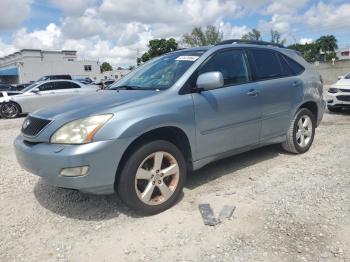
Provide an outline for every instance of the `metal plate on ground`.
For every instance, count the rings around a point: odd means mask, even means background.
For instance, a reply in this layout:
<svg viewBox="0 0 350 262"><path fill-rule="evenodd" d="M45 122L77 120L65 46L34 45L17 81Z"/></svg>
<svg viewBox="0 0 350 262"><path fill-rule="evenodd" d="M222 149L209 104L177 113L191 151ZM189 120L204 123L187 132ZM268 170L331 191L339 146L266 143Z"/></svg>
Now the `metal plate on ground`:
<svg viewBox="0 0 350 262"><path fill-rule="evenodd" d="M215 226L216 225L221 222L216 218L215 217L214 213L209 204L199 204L199 206L198 207L202 216L203 221L205 225Z"/></svg>
<svg viewBox="0 0 350 262"><path fill-rule="evenodd" d="M225 205L221 211L219 215L219 219L221 220L222 219L227 219L231 218L236 207L235 206L231 206Z"/></svg>

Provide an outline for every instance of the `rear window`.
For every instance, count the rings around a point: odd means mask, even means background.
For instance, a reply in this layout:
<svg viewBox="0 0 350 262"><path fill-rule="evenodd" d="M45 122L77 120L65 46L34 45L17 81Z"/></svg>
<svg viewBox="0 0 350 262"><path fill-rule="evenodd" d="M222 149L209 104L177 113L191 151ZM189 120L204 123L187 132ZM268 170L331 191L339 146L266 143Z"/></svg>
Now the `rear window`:
<svg viewBox="0 0 350 262"><path fill-rule="evenodd" d="M280 61L282 68L283 76L287 77L295 75L295 73L287 62L285 58L281 55L279 55Z"/></svg>
<svg viewBox="0 0 350 262"><path fill-rule="evenodd" d="M286 56L282 55L283 59L287 62L294 74L295 75L299 75L305 71L305 68L298 63L292 59Z"/></svg>
<svg viewBox="0 0 350 262"><path fill-rule="evenodd" d="M253 62L255 66L255 78L257 78L257 80L263 80L276 78L284 76L283 75L282 69L277 55L275 52L269 50L257 49L251 49L250 52Z"/></svg>

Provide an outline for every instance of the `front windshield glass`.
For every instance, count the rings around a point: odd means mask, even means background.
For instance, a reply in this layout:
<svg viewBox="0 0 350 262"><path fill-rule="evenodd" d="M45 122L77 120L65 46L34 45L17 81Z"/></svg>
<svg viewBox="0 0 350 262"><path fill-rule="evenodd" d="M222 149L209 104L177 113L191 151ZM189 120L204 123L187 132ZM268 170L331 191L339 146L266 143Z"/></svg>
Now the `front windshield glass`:
<svg viewBox="0 0 350 262"><path fill-rule="evenodd" d="M162 90L170 88L187 70L205 51L181 51L179 52L171 53L155 59L143 65L137 70L133 73L117 82L108 89L119 89L142 90Z"/></svg>
<svg viewBox="0 0 350 262"><path fill-rule="evenodd" d="M346 79L350 79L350 73L344 78Z"/></svg>

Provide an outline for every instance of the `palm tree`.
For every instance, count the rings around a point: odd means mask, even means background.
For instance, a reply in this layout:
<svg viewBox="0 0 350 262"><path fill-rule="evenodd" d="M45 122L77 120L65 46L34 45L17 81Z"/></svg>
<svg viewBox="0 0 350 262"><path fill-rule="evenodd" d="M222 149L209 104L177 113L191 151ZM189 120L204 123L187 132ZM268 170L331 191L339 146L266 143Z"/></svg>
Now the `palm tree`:
<svg viewBox="0 0 350 262"><path fill-rule="evenodd" d="M326 53L333 52L338 48L337 44L337 40L334 35L325 35L327 36L322 36L318 39L316 40L316 44L319 46L320 50L321 50Z"/></svg>

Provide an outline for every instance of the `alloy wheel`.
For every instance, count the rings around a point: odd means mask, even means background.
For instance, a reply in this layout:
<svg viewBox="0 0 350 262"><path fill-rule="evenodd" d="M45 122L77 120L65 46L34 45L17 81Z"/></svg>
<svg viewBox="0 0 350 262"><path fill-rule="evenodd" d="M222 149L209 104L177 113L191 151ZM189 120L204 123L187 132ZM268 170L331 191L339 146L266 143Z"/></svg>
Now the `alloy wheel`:
<svg viewBox="0 0 350 262"><path fill-rule="evenodd" d="M166 152L158 151L146 157L138 168L135 178L135 189L137 193L138 198L144 203L148 205L158 205L163 203L169 199L174 193L178 185L180 175L179 166L174 156Z"/></svg>
<svg viewBox="0 0 350 262"><path fill-rule="evenodd" d="M6 118L13 118L17 116L19 112L18 113L18 108L15 104L11 103L6 103L1 106L1 115Z"/></svg>
<svg viewBox="0 0 350 262"><path fill-rule="evenodd" d="M304 148L308 146L312 138L313 126L311 125L313 125L312 121L310 117L306 115L303 115L298 122L296 136L296 140L299 146Z"/></svg>

